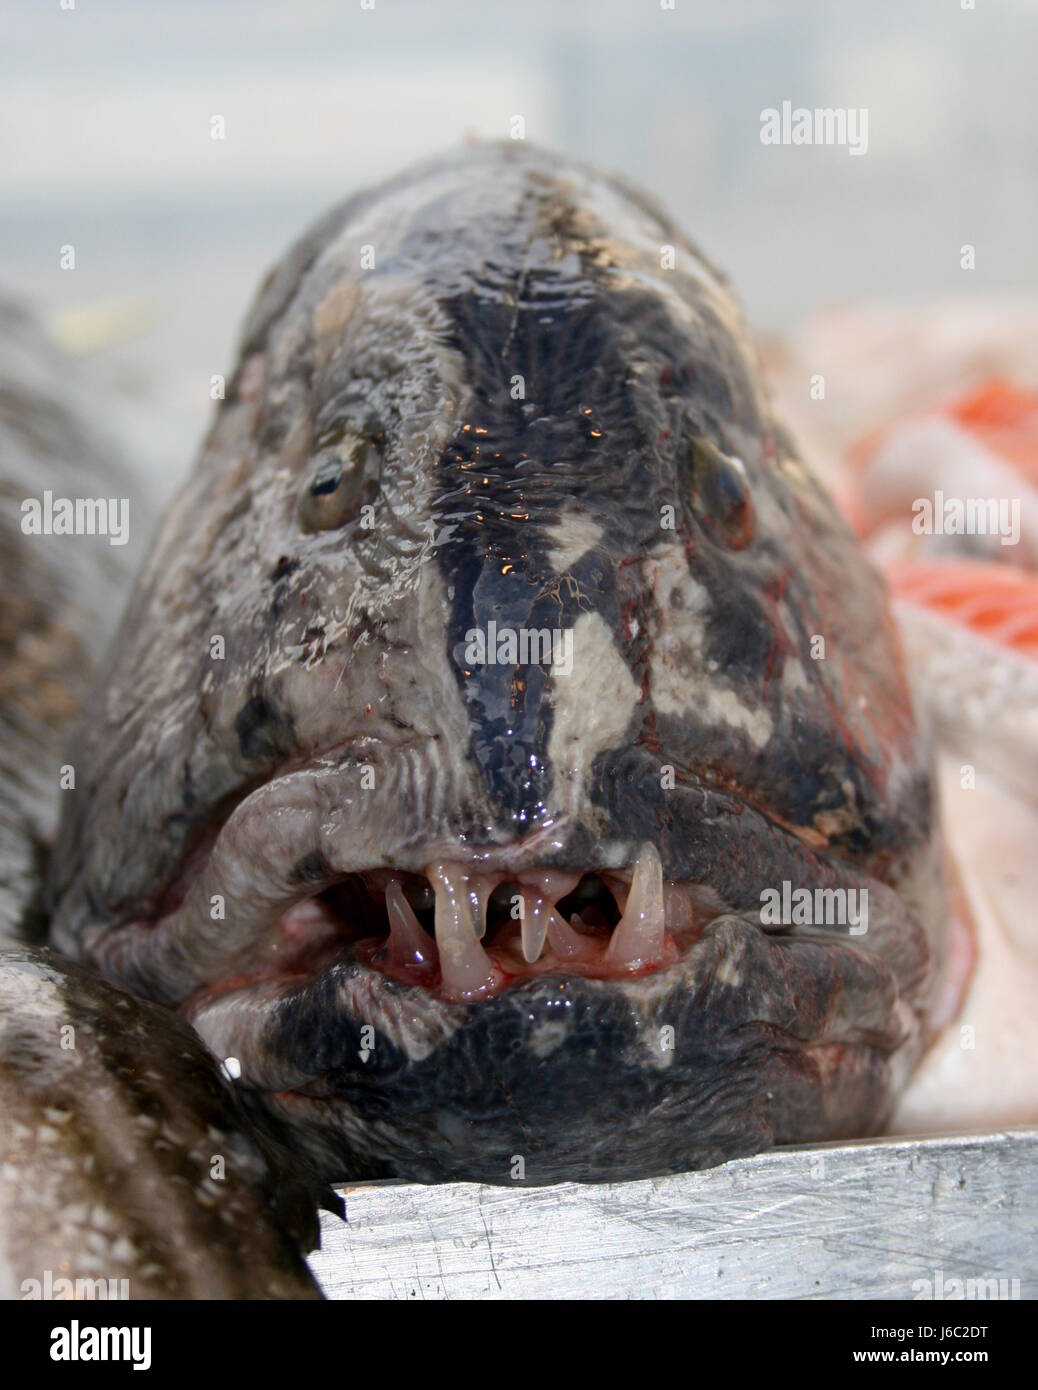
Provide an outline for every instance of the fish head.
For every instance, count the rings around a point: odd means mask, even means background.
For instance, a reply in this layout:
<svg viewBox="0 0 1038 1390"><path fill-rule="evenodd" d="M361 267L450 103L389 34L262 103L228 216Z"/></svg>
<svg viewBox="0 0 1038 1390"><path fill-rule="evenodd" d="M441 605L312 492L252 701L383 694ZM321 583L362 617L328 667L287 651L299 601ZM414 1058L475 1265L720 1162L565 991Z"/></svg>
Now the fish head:
<svg viewBox="0 0 1038 1390"><path fill-rule="evenodd" d="M77 774L50 871L55 941L123 984L182 1009L217 1055L238 1058L244 1086L334 1173L502 1181L626 1177L695 1167L778 1142L866 1133L878 1126L924 1041L943 948L929 749L915 722L882 586L770 410L739 311L723 280L654 206L620 182L527 149L486 147L431 164L334 209L268 277L245 328L240 361L194 473L172 508L129 608L105 680L77 741Z"/></svg>

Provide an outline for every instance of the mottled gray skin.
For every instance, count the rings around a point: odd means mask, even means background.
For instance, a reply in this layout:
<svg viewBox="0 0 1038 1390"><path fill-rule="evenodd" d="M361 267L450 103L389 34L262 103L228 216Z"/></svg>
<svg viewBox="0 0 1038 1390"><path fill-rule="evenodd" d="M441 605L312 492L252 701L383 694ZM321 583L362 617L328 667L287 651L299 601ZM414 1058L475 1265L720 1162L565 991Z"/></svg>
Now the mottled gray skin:
<svg viewBox="0 0 1038 1390"><path fill-rule="evenodd" d="M213 1049L240 1057L256 1108L287 1122L329 1173L510 1181L522 1156L526 1182L629 1177L701 1166L771 1145L875 1132L923 1046L945 946L929 751L914 721L882 584L771 416L737 308L721 278L654 205L619 181L518 144L473 148L416 169L328 213L268 277L245 327L240 364L196 468L167 519L116 644L112 665L75 743L79 791L68 800L50 881L55 942L133 988L184 1008ZM284 909L347 874L382 866L420 873L437 858L510 874L538 864L585 870L628 868L645 840L657 845L667 879L693 884L715 920L673 966L621 982L543 976L481 1001L452 1003L368 969L348 948L318 972L206 995L206 987L255 968ZM337 447L372 440L380 458L371 524L304 532L298 503ZM791 885L869 888L869 932L851 939L845 929L761 928L760 891ZM573 630L574 671L467 663L466 632L498 626ZM362 1025L376 1028L374 1053L361 1059ZM226 920L210 920L214 895L226 903Z"/></svg>
<svg viewBox="0 0 1038 1390"><path fill-rule="evenodd" d="M79 364L58 353L25 310L0 298L0 1297L22 1298L51 1276L58 1297L71 1296L60 1280L81 1281L79 1297L98 1297L99 1281L127 1279L130 1297L319 1297L301 1254L317 1243L316 1202L336 1205L295 1161L255 1136L214 1062L182 1019L119 991L91 971L28 943L41 933L39 870L57 819L60 772L68 736L130 586L130 571L150 524L88 378ZM105 537L24 535L20 502L50 488L57 497L130 497L130 541L126 547L111 547ZM210 1160L219 1153L225 1160L226 1178L215 1180Z"/></svg>

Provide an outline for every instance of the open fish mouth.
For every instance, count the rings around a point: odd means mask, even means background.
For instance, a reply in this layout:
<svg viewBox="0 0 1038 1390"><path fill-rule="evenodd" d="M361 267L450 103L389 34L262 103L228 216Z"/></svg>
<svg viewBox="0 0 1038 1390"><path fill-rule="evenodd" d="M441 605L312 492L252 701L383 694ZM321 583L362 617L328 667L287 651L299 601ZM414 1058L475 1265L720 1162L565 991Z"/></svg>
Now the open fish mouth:
<svg viewBox="0 0 1038 1390"><path fill-rule="evenodd" d="M423 876L384 869L349 875L315 897L303 900L279 918L276 972L299 966L306 972L330 953L337 957L347 948L359 962L402 984L419 986L452 1003L485 998L536 976L559 971L603 980L661 968L676 959L683 943L695 938L693 887L663 883L659 854L647 843L638 855L632 875L565 872L555 868L530 868L515 875L474 871L459 863L437 862Z"/></svg>
<svg viewBox="0 0 1038 1390"><path fill-rule="evenodd" d="M419 987L450 1003L484 999L537 976L559 972L597 979L621 979L672 965L716 915L709 892L694 885L664 882L659 854L651 842L644 843L631 869L578 872L545 866L492 870L443 859L430 863L424 874L381 867L333 878L326 888L297 900L282 913L244 971L231 962L231 974L207 986L210 992L273 979L311 974L344 953L401 985ZM99 958L120 975L138 951L136 970L167 996L173 982L151 975L148 935L155 924L139 921L99 946ZM329 867L316 856L297 871L300 878L328 875ZM158 921L168 933L175 913Z"/></svg>
<svg viewBox="0 0 1038 1390"><path fill-rule="evenodd" d="M655 847L648 842L640 851L629 880L620 874L573 873L551 868L526 869L510 880L508 874L471 872L462 864L443 862L431 865L425 876L401 876L385 871L347 881L308 905L320 923L359 925L355 951L372 967L405 983L420 983L451 1000L482 998L537 974L566 971L592 978L617 978L628 972L657 969L676 958L680 939L694 931L692 888L663 883L661 863ZM280 923L286 931L294 927L295 913Z"/></svg>
<svg viewBox="0 0 1038 1390"><path fill-rule="evenodd" d="M606 1179L706 1165L774 1142L860 1134L876 1128L919 1046L935 966L925 934L891 888L812 849L747 805L703 792L698 838L656 811L630 813L632 837L597 840L563 818L513 842L475 849L456 835L411 836L399 809L401 777L384 776L382 793L356 791L358 763L371 752L288 772L248 795L186 860L150 915L84 933L85 953L114 981L179 1007L217 1056L236 1058L243 1087L265 1113L285 1120L324 1172L338 1179L385 1175L503 1182L521 1180ZM762 922L759 891L782 867L804 885L869 885L869 927ZM699 872L723 844L738 856L740 835L745 864L729 878ZM406 779L415 791L414 757Z"/></svg>

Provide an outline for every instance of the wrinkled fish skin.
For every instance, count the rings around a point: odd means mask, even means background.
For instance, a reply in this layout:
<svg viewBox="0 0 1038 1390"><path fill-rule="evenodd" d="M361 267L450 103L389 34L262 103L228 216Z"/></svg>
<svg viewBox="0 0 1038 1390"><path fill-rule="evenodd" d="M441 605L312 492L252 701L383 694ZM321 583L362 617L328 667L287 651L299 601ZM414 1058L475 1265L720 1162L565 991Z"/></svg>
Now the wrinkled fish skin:
<svg viewBox="0 0 1038 1390"><path fill-rule="evenodd" d="M279 1116L329 1173L509 1181L518 1154L529 1182L639 1176L701 1166L772 1144L875 1132L925 1044L946 938L929 744L915 722L883 587L769 410L737 306L720 277L656 207L624 183L519 143L471 149L422 166L332 210L273 269L246 323L240 363L196 468L167 519L122 627L97 709L76 740L80 790L67 803L49 884L55 943L135 990L183 1007L215 1051L235 1051L257 1104ZM284 910L350 874L380 868L419 873L441 859L489 872L628 869L646 841L657 847L666 879L694 886L715 915L688 953L656 973L608 981L549 973L477 1001L452 1001L379 975L348 949L316 973L206 993L256 966ZM868 934L761 930L760 892L783 885L869 890ZM347 445L378 454L373 526L304 527L302 509ZM498 628L571 631L574 671L466 659L468 633Z"/></svg>
<svg viewBox="0 0 1038 1390"><path fill-rule="evenodd" d="M123 1291L131 1298L320 1298L300 1252L318 1244L313 1194L304 1179L276 1175L199 1039L186 1024L168 1011L117 991L90 971L61 959L45 948L11 947L0 950L0 1256L0 1297L21 1298L60 1279L126 1281Z"/></svg>

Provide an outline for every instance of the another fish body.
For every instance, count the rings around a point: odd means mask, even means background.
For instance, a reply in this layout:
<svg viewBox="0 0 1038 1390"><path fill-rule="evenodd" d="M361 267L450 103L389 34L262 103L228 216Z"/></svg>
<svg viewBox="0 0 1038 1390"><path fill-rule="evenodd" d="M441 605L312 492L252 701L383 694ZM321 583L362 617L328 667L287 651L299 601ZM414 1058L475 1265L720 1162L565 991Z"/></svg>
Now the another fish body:
<svg viewBox="0 0 1038 1390"><path fill-rule="evenodd" d="M92 972L44 951L13 947L0 950L0 1152L0 1298L320 1298L301 1253L318 1245L316 1203L324 1194L289 1162L271 1163L204 1047L186 1024L166 1010L117 991Z"/></svg>
<svg viewBox="0 0 1038 1390"><path fill-rule="evenodd" d="M331 211L270 274L245 328L240 365L206 444L145 568L76 749L77 793L68 799L49 881L54 943L122 984L183 1010L216 1054L240 1058L243 1087L333 1175L507 1180L612 1179L697 1167L775 1144L876 1131L927 1041L948 945L928 743L915 721L882 585L769 410L737 308L722 279L655 206L620 181L517 144L481 147L427 164ZM768 920L761 905L803 889L820 908L806 919Z"/></svg>
<svg viewBox="0 0 1038 1390"><path fill-rule="evenodd" d="M40 870L47 844L54 831L60 797L60 758L69 727L79 712L93 671L113 632L135 569L145 552L135 544L114 548L102 536L26 535L24 504L50 490L52 497L127 498L133 490L116 441L79 371L50 344L41 328L21 306L0 296L0 780L0 941L11 937L37 909ZM139 537L150 528L133 496L133 526Z"/></svg>
<svg viewBox="0 0 1038 1390"><path fill-rule="evenodd" d="M94 972L29 943L40 933L39 877L62 798L76 795L66 775L76 759L64 747L130 585L129 566L150 526L101 405L78 363L58 353L24 310L0 299L0 955L0 1297L319 1297L300 1252L316 1244L316 1205L336 1202L273 1144L255 1135L215 1063L182 1019L110 986ZM110 499L130 505L131 544L112 547L104 535L35 534L22 525L25 501L51 499Z"/></svg>

